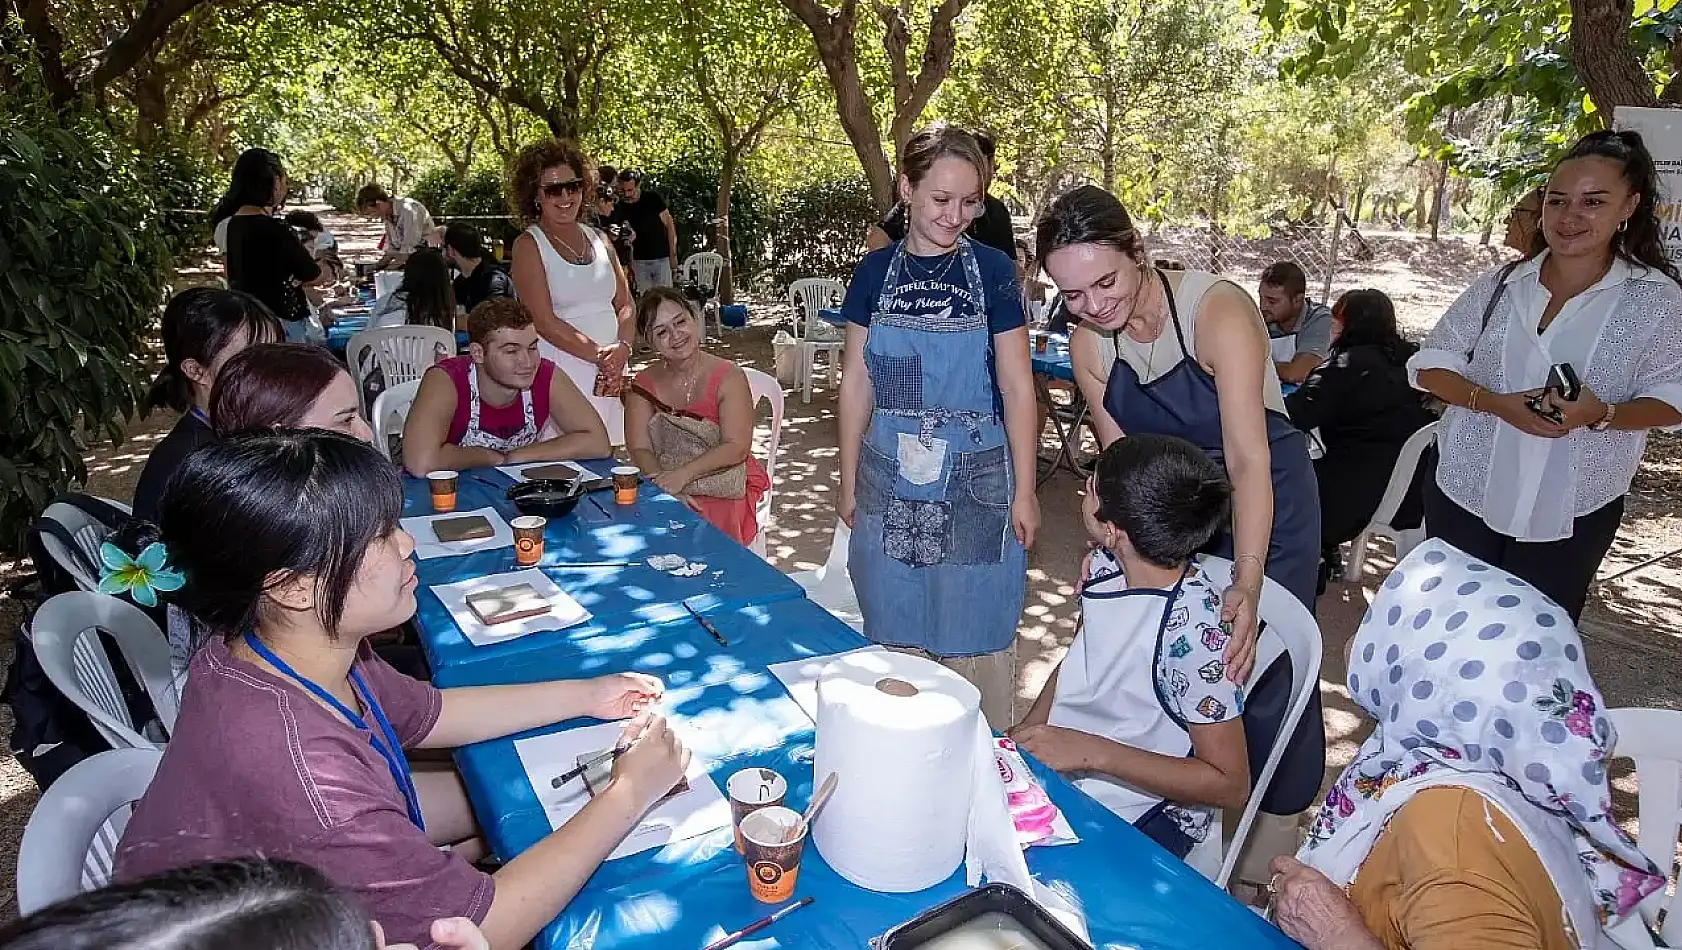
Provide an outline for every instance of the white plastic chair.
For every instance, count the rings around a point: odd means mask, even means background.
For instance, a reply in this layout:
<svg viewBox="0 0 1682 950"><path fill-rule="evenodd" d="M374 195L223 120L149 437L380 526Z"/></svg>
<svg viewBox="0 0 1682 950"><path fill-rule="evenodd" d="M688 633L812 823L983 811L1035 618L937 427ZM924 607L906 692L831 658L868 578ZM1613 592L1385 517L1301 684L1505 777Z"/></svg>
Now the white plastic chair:
<svg viewBox="0 0 1682 950"><path fill-rule="evenodd" d="M50 557L75 580L79 587L87 591L97 591L98 575L89 572L89 564L95 571L100 563L99 545L111 534L111 526L105 524L74 505L66 502L56 502L48 506L41 515L42 519L55 521L74 539L77 551L69 551L59 539L50 534L42 534L43 546ZM90 495L124 512L132 513L132 508L127 504L111 499Z"/></svg>
<svg viewBox="0 0 1682 950"><path fill-rule="evenodd" d="M43 793L25 828L17 857L16 898L20 915L28 915L51 904L107 885L113 876L115 850L133 811L133 804L142 797L154 776L163 753L150 749L113 749L88 758L74 765Z"/></svg>
<svg viewBox="0 0 1682 950"><path fill-rule="evenodd" d="M767 529L772 517L775 472L785 408L785 395L779 382L774 376L749 367L744 367L755 412L761 398L769 401L771 412L771 427L766 464L766 473L772 484L760 500L756 509L756 522L759 529L749 548L764 559L767 554Z"/></svg>
<svg viewBox="0 0 1682 950"><path fill-rule="evenodd" d="M1274 580L1264 578L1257 615L1266 625L1257 644L1255 665L1246 688L1248 692L1282 654L1289 656L1292 670L1291 701L1260 773L1252 776L1253 788L1230 842L1223 842L1222 821L1217 817L1206 840L1193 848L1185 861L1224 889L1235 870L1262 801L1298 725L1319 686L1322 654L1322 634L1313 616L1297 598ZM1228 587L1232 580L1232 561L1206 554L1199 558L1204 572L1217 591Z"/></svg>
<svg viewBox="0 0 1682 950"><path fill-rule="evenodd" d="M680 264L679 279L696 285L704 290L710 291L707 299L702 302L702 327L705 334L708 316L714 322L719 338L723 337L723 327L718 298L718 290L721 273L724 267L723 256L713 251L703 251L690 255Z"/></svg>
<svg viewBox="0 0 1682 950"><path fill-rule="evenodd" d="M848 567L849 555L850 528L838 519L833 533L831 546L825 564L818 569L793 573L789 576L806 591L808 598L857 631L863 632L863 619Z"/></svg>
<svg viewBox="0 0 1682 950"><path fill-rule="evenodd" d="M85 712L103 737L117 748L162 749L167 731L174 728L179 706L168 641L156 625L140 608L108 595L78 591L55 595L40 607L31 622L31 638L38 660L53 685ZM150 724L136 724L132 719L98 632L104 632L114 638L127 664L150 697L163 731Z"/></svg>
<svg viewBox="0 0 1682 950"><path fill-rule="evenodd" d="M1415 432L1404 444L1392 471L1384 494L1370 522L1351 543L1345 564L1345 576L1352 581L1358 581L1362 575L1370 541L1377 536L1392 540L1398 562L1426 538L1425 526L1403 529L1393 527L1391 523L1396 516L1414 479L1423 453L1435 438L1439 423L1433 421Z"/></svg>
<svg viewBox="0 0 1682 950"><path fill-rule="evenodd" d="M376 365L384 374L385 389L389 389L402 383L420 379L421 375L441 358L455 355L457 350L456 338L452 331L429 325L407 325L365 330L353 335L347 342L346 362L357 385L359 400L364 398L366 378ZM360 407L365 416L371 408L364 403ZM372 359L363 358L371 350Z"/></svg>
<svg viewBox="0 0 1682 950"><path fill-rule="evenodd" d="M840 332L822 321L817 313L845 295L846 287L843 282L830 278L804 278L792 282L788 290L789 301L795 312L795 337L798 348L795 384L802 389L803 403L811 403L816 357L821 354L827 358L829 383L833 388L838 382L844 342Z"/></svg>
<svg viewBox="0 0 1682 950"><path fill-rule="evenodd" d="M395 462L401 463L401 458L391 458L390 436L401 434L409 411L416 397L420 384L420 380L412 380L384 390L376 397L371 416L375 447L382 455Z"/></svg>
<svg viewBox="0 0 1682 950"><path fill-rule="evenodd" d="M1606 710L1618 736L1612 757L1633 759L1638 787L1638 847L1670 878L1675 879L1677 870L1676 851L1678 834L1682 827L1682 712L1667 709L1625 708ZM1664 911L1664 923L1659 933L1665 946L1682 946L1682 889L1667 902L1663 887L1639 904L1640 915L1650 924L1656 924L1660 912Z"/></svg>

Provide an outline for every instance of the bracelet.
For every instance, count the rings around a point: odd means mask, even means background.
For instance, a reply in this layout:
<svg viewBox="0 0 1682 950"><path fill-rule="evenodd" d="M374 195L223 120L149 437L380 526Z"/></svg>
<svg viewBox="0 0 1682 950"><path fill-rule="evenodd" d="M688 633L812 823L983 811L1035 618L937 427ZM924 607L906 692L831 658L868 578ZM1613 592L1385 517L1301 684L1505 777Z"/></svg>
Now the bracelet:
<svg viewBox="0 0 1682 950"><path fill-rule="evenodd" d="M1611 425L1615 417L1617 409L1617 404L1613 403L1607 403L1605 412L1599 420L1589 425L1590 430L1598 432L1607 430Z"/></svg>
<svg viewBox="0 0 1682 950"><path fill-rule="evenodd" d="M1473 385L1470 392L1466 407L1470 411L1477 412L1477 402L1479 394L1483 391L1481 386Z"/></svg>

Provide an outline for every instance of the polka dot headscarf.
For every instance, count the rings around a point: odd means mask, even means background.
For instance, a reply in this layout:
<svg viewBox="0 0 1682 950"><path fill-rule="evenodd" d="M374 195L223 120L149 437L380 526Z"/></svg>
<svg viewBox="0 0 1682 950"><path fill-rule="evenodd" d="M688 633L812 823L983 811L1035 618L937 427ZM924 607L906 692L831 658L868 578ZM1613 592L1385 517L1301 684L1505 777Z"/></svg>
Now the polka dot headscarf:
<svg viewBox="0 0 1682 950"><path fill-rule="evenodd" d="M1584 660L1582 643L1567 614L1530 585L1434 539L1415 549L1388 577L1360 623L1351 656L1347 684L1350 696L1378 725L1331 790L1310 831L1302 859L1325 870L1327 855L1350 855L1353 840L1361 861L1389 815L1405 801L1406 795L1384 796L1397 783L1461 784L1498 790L1501 800L1541 810L1540 819L1565 822L1575 843L1575 863L1589 878L1589 890L1603 921L1624 916L1646 895L1663 886L1664 879L1613 821L1605 764L1616 737Z"/></svg>

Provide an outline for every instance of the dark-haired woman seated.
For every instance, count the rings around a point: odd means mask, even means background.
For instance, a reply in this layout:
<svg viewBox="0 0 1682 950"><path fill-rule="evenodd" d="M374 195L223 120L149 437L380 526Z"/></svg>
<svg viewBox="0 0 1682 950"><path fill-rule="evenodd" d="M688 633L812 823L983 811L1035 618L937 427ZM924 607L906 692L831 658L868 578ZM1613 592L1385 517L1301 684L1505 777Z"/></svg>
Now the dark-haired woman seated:
<svg viewBox="0 0 1682 950"><path fill-rule="evenodd" d="M1409 381L1405 365L1418 347L1400 336L1393 304L1381 290L1364 289L1346 292L1333 307L1334 339L1329 355L1285 401L1292 423L1305 432L1317 429L1326 453L1314 462L1321 510L1322 579L1337 562L1339 545L1352 539L1369 523L1385 491L1403 445L1415 432L1435 419ZM1420 493L1423 482L1416 480L1393 524L1398 527L1416 527L1422 520ZM1429 461L1420 468L1430 471Z"/></svg>
<svg viewBox="0 0 1682 950"><path fill-rule="evenodd" d="M117 877L125 881L196 862L257 854L315 865L354 897L394 941L430 945L429 929L436 918L468 917L496 947L521 947L554 918L647 809L681 778L688 756L663 719L646 711L663 692L658 679L635 673L517 686L441 690L398 673L373 653L364 639L406 621L416 610L413 540L397 526L403 499L394 468L365 443L340 434L315 431L249 435L216 443L190 455L164 493L156 526L136 520L117 539L134 554L162 544L169 565L186 579L173 598L211 635L193 657L175 730L150 788L135 810L116 852ZM474 867L461 850L441 851L440 844L474 843L477 830L459 779L451 772L410 772L404 750L451 748L581 716L629 720L620 739L630 747L615 763L612 780L573 820L490 876Z"/></svg>
<svg viewBox="0 0 1682 950"><path fill-rule="evenodd" d="M259 429L286 428L316 428L339 432L369 442L373 434L360 413L355 384L345 367L326 350L309 344L265 343L250 347L228 362L217 380L211 399L209 418L214 431L223 437Z"/></svg>
<svg viewBox="0 0 1682 950"><path fill-rule="evenodd" d="M198 286L178 293L165 308L161 327L165 362L142 404L143 412L166 407L182 414L167 436L152 449L137 481L132 505L137 518L156 518L157 504L170 477L192 451L216 439L208 415L214 382L225 364L249 345L283 339L284 326L266 306L246 293Z"/></svg>

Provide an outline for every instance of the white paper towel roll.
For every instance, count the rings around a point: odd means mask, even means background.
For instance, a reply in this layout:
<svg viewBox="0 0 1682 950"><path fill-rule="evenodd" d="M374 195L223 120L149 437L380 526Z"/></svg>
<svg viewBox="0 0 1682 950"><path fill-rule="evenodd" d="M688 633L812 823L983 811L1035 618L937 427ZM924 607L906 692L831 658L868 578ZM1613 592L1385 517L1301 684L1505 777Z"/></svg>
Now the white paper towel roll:
<svg viewBox="0 0 1682 950"><path fill-rule="evenodd" d="M826 666L818 678L815 776L837 775L836 791L813 825L812 839L827 863L840 875L866 889L888 892L915 892L945 880L965 859L966 844L978 835L999 840L969 845L978 855L1004 853L1026 872L1004 804L1002 783L997 777L976 687L933 660L897 653L868 652L844 656ZM984 808L979 826L972 814L980 777Z"/></svg>

